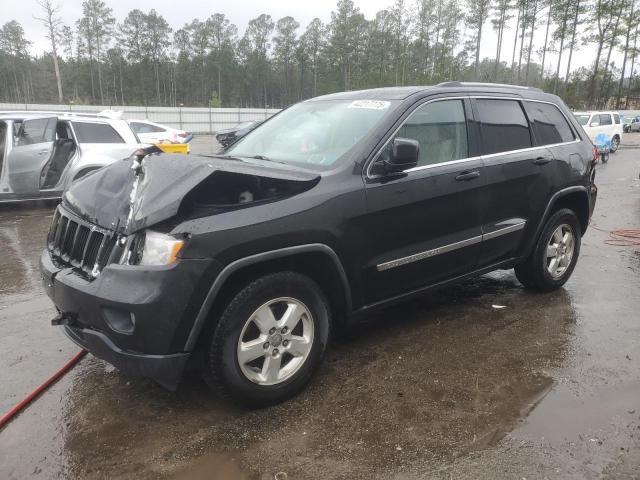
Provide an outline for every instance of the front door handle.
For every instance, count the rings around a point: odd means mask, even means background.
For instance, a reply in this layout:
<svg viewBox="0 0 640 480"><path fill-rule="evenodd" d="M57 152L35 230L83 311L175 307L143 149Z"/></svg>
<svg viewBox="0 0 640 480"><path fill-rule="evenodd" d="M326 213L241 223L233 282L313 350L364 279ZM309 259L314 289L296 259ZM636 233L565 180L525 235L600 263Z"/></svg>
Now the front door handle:
<svg viewBox="0 0 640 480"><path fill-rule="evenodd" d="M479 171L465 171L455 177L456 182L457 181L467 181L475 179L481 176Z"/></svg>
<svg viewBox="0 0 640 480"><path fill-rule="evenodd" d="M536 165L544 165L550 163L552 159L549 157L544 157L542 156L537 158L532 162Z"/></svg>

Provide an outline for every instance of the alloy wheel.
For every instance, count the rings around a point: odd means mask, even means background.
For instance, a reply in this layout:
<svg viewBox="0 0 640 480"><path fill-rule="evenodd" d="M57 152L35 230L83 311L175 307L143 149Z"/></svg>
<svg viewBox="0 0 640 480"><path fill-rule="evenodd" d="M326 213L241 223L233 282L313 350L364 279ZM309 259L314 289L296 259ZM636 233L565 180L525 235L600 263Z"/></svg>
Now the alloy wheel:
<svg viewBox="0 0 640 480"><path fill-rule="evenodd" d="M259 385L272 385L280 383L288 379L298 372L309 356L313 344L314 334L314 320L308 308L299 300L287 297L282 297L268 301L253 312L242 329L237 346L237 360L244 377Z"/></svg>
<svg viewBox="0 0 640 480"><path fill-rule="evenodd" d="M556 280L562 277L562 276L570 265L573 257L575 246L575 238L572 227L567 224L562 224L555 229L548 243L546 254L546 261L547 269L552 278Z"/></svg>

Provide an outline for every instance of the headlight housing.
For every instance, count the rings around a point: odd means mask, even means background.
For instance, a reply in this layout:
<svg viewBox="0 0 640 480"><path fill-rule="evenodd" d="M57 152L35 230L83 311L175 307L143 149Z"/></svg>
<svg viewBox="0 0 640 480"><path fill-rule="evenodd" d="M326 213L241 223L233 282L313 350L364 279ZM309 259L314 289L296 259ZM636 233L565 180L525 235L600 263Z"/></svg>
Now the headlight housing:
<svg viewBox="0 0 640 480"><path fill-rule="evenodd" d="M145 231L144 244L141 256L138 263L140 265L169 265L175 262L178 254L184 245L184 240L177 239L169 235L150 230Z"/></svg>

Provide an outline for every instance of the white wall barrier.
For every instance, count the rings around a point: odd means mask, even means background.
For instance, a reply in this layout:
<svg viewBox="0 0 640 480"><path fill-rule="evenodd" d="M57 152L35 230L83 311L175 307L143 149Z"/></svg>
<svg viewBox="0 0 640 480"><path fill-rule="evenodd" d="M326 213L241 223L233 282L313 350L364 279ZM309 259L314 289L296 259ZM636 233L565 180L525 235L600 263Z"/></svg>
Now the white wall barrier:
<svg viewBox="0 0 640 480"><path fill-rule="evenodd" d="M45 111L83 113L90 113L94 114L107 109L123 112L123 119L146 119L175 128L183 129L192 133L211 134L221 129L231 127L239 123L252 120L263 120L278 112L278 109L238 108L211 108L189 107L154 107L109 105L111 106L65 105L0 103L0 110L7 111Z"/></svg>

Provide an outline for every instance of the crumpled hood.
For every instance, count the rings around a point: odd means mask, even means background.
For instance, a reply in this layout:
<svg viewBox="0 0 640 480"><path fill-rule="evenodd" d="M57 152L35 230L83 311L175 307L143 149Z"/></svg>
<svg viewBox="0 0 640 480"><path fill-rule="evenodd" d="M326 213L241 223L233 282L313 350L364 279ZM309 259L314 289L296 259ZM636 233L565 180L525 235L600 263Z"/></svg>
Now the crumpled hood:
<svg viewBox="0 0 640 480"><path fill-rule="evenodd" d="M63 196L63 205L90 223L127 235L170 218L176 215L185 196L205 180L216 172L222 171L296 182L317 182L318 174L286 165L276 163L265 165L234 159L173 154L154 154L145 156L141 163L136 159L119 161L88 175L71 186Z"/></svg>

